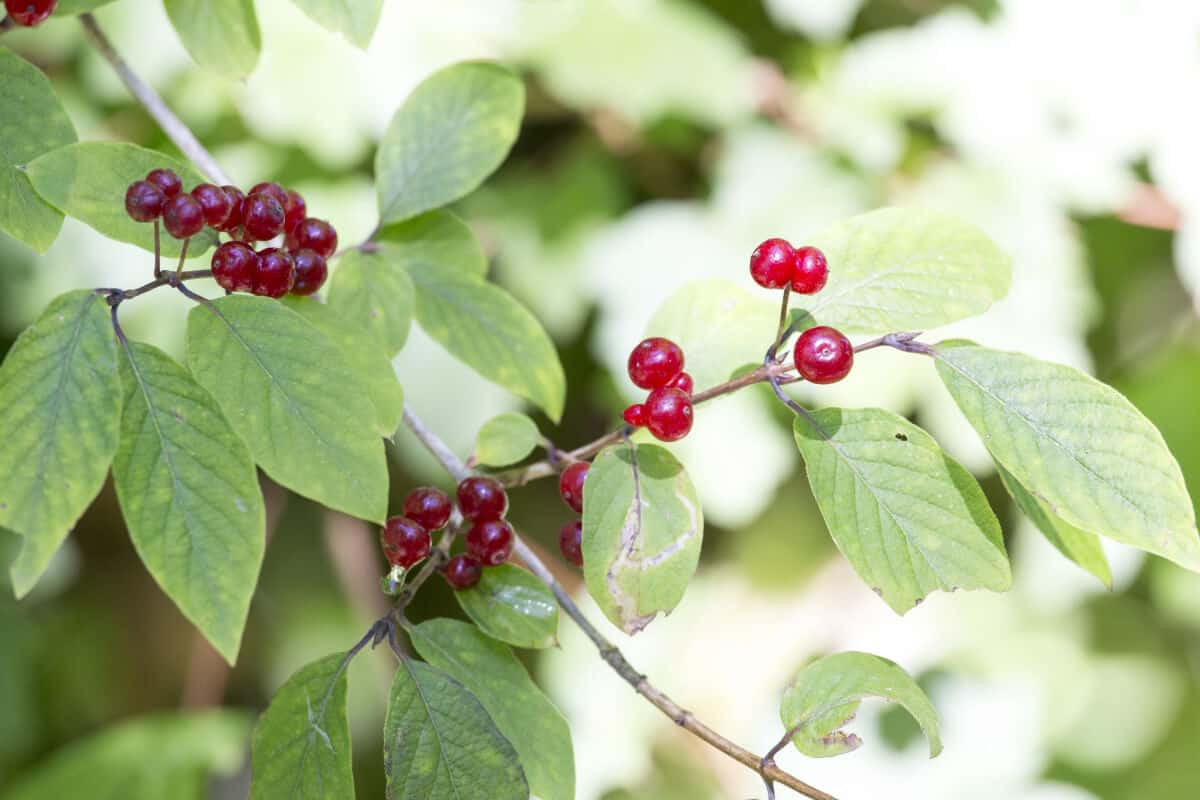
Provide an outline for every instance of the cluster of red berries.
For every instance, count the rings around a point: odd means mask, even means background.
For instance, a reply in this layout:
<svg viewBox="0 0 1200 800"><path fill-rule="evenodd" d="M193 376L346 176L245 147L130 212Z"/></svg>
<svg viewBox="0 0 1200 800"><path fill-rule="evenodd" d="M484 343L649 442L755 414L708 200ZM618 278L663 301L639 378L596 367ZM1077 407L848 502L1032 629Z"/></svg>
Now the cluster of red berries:
<svg viewBox="0 0 1200 800"><path fill-rule="evenodd" d="M693 408L691 398L693 383L691 376L684 371L684 354L678 344L661 337L653 337L642 341L632 350L627 363L628 374L635 385L649 391L646 401L626 407L622 418L633 427L645 427L659 440L668 442L680 440L690 432L693 422Z"/></svg>
<svg viewBox="0 0 1200 800"><path fill-rule="evenodd" d="M321 288L328 275L327 259L337 250L337 232L327 221L306 217L307 206L301 194L272 182L257 183L246 194L236 187L201 184L185 194L178 174L168 169L156 169L127 188L125 204L128 215L139 223L161 220L168 233L176 239L187 239L201 232L206 225L232 238L218 247L212 257L213 278L228 292L242 291L275 298L288 294L309 295ZM283 247L268 247L256 250L248 243L270 241L283 234Z"/></svg>
<svg viewBox="0 0 1200 800"><path fill-rule="evenodd" d="M590 467L587 462L574 462L564 470L560 476L559 485L560 496L568 506L577 513L583 513L583 503L584 483ZM582 524L580 520L574 520L561 527L559 534L559 544L563 557L576 566L583 566L582 543Z"/></svg>
<svg viewBox="0 0 1200 800"><path fill-rule="evenodd" d="M4 0L4 5L8 15L15 25L23 27L32 27L40 24L49 18L58 5L58 0Z"/></svg>

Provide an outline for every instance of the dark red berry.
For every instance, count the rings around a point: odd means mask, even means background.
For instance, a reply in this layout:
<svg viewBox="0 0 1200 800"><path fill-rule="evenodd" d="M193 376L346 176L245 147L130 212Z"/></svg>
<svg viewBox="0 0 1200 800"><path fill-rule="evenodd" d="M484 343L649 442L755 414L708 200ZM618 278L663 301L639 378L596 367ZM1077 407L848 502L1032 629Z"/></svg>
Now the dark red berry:
<svg viewBox="0 0 1200 800"><path fill-rule="evenodd" d="M479 581L482 575L482 564L475 556L468 554L460 554L450 559L443 569L443 573L448 583L456 590L464 590L475 586Z"/></svg>
<svg viewBox="0 0 1200 800"><path fill-rule="evenodd" d="M693 423L693 408L689 396L679 389L664 387L651 392L645 404L648 430L659 440L669 442L681 439L690 431Z"/></svg>
<svg viewBox="0 0 1200 800"><path fill-rule="evenodd" d="M166 200L166 196L158 186L147 181L136 181L128 187L125 198L125 208L131 218L139 222L148 222L158 218L162 214L163 206Z"/></svg>
<svg viewBox="0 0 1200 800"><path fill-rule="evenodd" d="M510 524L502 519L477 520L468 532L465 541L467 551L476 557L486 566L495 566L505 562L513 551L514 533Z"/></svg>
<svg viewBox="0 0 1200 800"><path fill-rule="evenodd" d="M794 349L794 358L795 366L800 375L810 382L818 384L827 384L839 381L847 376L852 369L854 352L850 341L837 329L827 326L818 326L804 331L797 340Z"/></svg>
<svg viewBox="0 0 1200 800"><path fill-rule="evenodd" d="M244 218L244 206L245 196L243 192L235 186L221 186L231 204L229 215L223 224L219 226L219 230L227 232L233 232L243 224Z"/></svg>
<svg viewBox="0 0 1200 800"><path fill-rule="evenodd" d="M459 509L463 516L474 521L503 518L507 510L508 500L505 490L499 482L491 478L479 476L472 476L459 483L456 492Z"/></svg>
<svg viewBox="0 0 1200 800"><path fill-rule="evenodd" d="M634 384L643 389L656 389L666 385L683 371L684 364L684 356L680 347L670 340L660 337L653 337L644 340L637 345L630 354L627 366L629 375Z"/></svg>
<svg viewBox="0 0 1200 800"><path fill-rule="evenodd" d="M285 204L285 232L291 232L306 216L307 207L304 198L298 193L293 190L287 190L287 200Z"/></svg>
<svg viewBox="0 0 1200 800"><path fill-rule="evenodd" d="M293 254L296 276L291 292L296 295L310 295L316 292L324 283L328 275L327 261L323 257L311 250L301 250Z"/></svg>
<svg viewBox="0 0 1200 800"><path fill-rule="evenodd" d="M444 527L449 521L452 509L449 497L443 492L436 488L430 487L418 487L409 492L403 502L403 510L405 515L419 523L428 530L433 531Z"/></svg>
<svg viewBox="0 0 1200 800"><path fill-rule="evenodd" d="M5 7L9 16L16 25L24 27L31 27L41 24L52 14L58 4L58 0L5 0Z"/></svg>
<svg viewBox="0 0 1200 800"><path fill-rule="evenodd" d="M213 277L220 286L230 292L248 292L253 289L259 270L259 256L250 246L242 242L226 242L218 247L212 256L212 267Z"/></svg>
<svg viewBox="0 0 1200 800"><path fill-rule="evenodd" d="M778 238L770 238L759 244L752 253L750 259L750 272L752 277L761 287L772 289L780 289L788 285L792 278L795 252L792 246L785 240Z"/></svg>
<svg viewBox="0 0 1200 800"><path fill-rule="evenodd" d="M643 427L646 423L646 409L644 404L634 404L627 407L622 414L624 421L628 424L634 427Z"/></svg>
<svg viewBox="0 0 1200 800"><path fill-rule="evenodd" d="M311 249L327 259L336 251L338 240L337 232L327 221L311 218L306 218L290 231L286 237L285 246L293 252L303 249Z"/></svg>
<svg viewBox="0 0 1200 800"><path fill-rule="evenodd" d="M180 194L182 187L182 183L178 175L172 170L163 168L153 170L147 174L146 180L158 186L168 198Z"/></svg>
<svg viewBox="0 0 1200 800"><path fill-rule="evenodd" d="M814 247L805 246L798 248L795 252L791 281L792 290L801 294L814 294L823 289L826 284L828 276L828 266L826 258L822 251Z"/></svg>
<svg viewBox="0 0 1200 800"><path fill-rule="evenodd" d="M232 209L232 203L228 195L221 188L211 184L198 184L191 192L192 197L201 205L206 223L214 228L218 228L227 220Z"/></svg>
<svg viewBox="0 0 1200 800"><path fill-rule="evenodd" d="M560 530L559 535L560 551L568 561L576 566L582 566L583 562L582 545L582 522L577 520L564 525Z"/></svg>
<svg viewBox="0 0 1200 800"><path fill-rule="evenodd" d="M286 210L288 203L288 193L278 183L272 182L262 182L251 187L247 194L251 195L259 193L270 195Z"/></svg>
<svg viewBox="0 0 1200 800"><path fill-rule="evenodd" d="M666 385L670 388L675 388L680 390L689 395L693 392L694 385L692 377L687 372L682 372Z"/></svg>
<svg viewBox="0 0 1200 800"><path fill-rule="evenodd" d="M566 468L560 476L559 486L560 494L565 503L576 512L583 512L583 502L584 482L590 466L587 462L575 462Z"/></svg>
<svg viewBox="0 0 1200 800"><path fill-rule="evenodd" d="M190 194L176 194L165 201L163 208L163 224L170 235L178 239L186 239L199 233L204 227L204 215L202 207Z"/></svg>
<svg viewBox="0 0 1200 800"><path fill-rule="evenodd" d="M403 516L396 516L388 519L381 533L381 546L386 557L391 564L407 569L428 556L432 545L430 533L418 522Z"/></svg>
<svg viewBox="0 0 1200 800"><path fill-rule="evenodd" d="M248 194L243 204L243 224L247 237L253 240L262 241L270 240L282 232L285 219L285 213L282 205L270 194L261 193L255 194Z"/></svg>
<svg viewBox="0 0 1200 800"><path fill-rule="evenodd" d="M295 270L292 256L278 248L268 248L258 252L259 257L251 291L257 295L275 298L280 298L287 294L293 286L295 278Z"/></svg>

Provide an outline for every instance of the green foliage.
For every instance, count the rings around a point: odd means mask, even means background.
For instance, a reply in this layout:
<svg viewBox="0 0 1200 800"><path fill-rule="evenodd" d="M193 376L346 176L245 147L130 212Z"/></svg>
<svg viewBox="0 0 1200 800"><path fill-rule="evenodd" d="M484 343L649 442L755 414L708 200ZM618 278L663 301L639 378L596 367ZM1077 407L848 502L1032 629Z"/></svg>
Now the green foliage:
<svg viewBox="0 0 1200 800"><path fill-rule="evenodd" d="M380 524L386 515L388 476L382 439L376 433L376 412L357 374L344 363L336 345L296 312L269 298L234 295L195 308L189 313L187 331L188 362L199 383L213 395L233 427L246 442L256 462L277 482L326 506Z"/></svg>
<svg viewBox="0 0 1200 800"><path fill-rule="evenodd" d="M0 427L6 437L0 455L0 525L25 536L24 546L11 569L13 588L19 598L28 592L44 571L52 555L101 488L117 447L121 397L115 339L103 297L82 289L59 296L15 342L0 368Z"/></svg>
<svg viewBox="0 0 1200 800"><path fill-rule="evenodd" d="M384 758L387 781L387 800L528 800L529 788L513 745L502 735L477 698L460 684L441 671L427 664L406 659L400 665L391 689L384 729Z"/></svg>
<svg viewBox="0 0 1200 800"><path fill-rule="evenodd" d="M854 716L863 698L873 697L900 704L918 723L928 739L931 757L938 755L942 749L936 712L926 695L909 675L894 662L872 654L850 651L821 658L801 669L786 689L781 706L781 720L788 731L799 728L792 740L798 751L812 757L824 757L840 755L856 749L862 743L858 736L841 730Z"/></svg>
<svg viewBox="0 0 1200 800"><path fill-rule="evenodd" d="M114 2L114 0L61 0L54 10L54 15L59 16L76 15L84 13Z"/></svg>
<svg viewBox="0 0 1200 800"><path fill-rule="evenodd" d="M342 33L354 44L365 50L370 43L380 18L383 0L293 0L294 4L313 20L330 31Z"/></svg>
<svg viewBox="0 0 1200 800"><path fill-rule="evenodd" d="M340 257L339 264L330 281L329 304L343 319L355 322L382 347L385 356L391 357L400 352L407 340L414 312L415 290L411 278L387 248L376 252L352 251Z"/></svg>
<svg viewBox="0 0 1200 800"><path fill-rule="evenodd" d="M347 713L347 654L335 653L308 664L293 674L279 690L255 726L252 751L252 779L249 800L341 800L354 797L350 734Z"/></svg>
<svg viewBox="0 0 1200 800"><path fill-rule="evenodd" d="M583 523L584 574L588 590L606 616L629 635L642 630L660 612L669 612L679 603L698 564L703 534L703 518L700 501L681 464L669 452L660 446L627 444L607 448L594 461L586 477Z"/></svg>
<svg viewBox="0 0 1200 800"><path fill-rule="evenodd" d="M524 414L510 412L498 415L484 423L477 435L475 457L480 464L491 466L505 466L519 462L531 453L537 446L541 437L535 422Z"/></svg>
<svg viewBox="0 0 1200 800"><path fill-rule="evenodd" d="M422 269L429 264L451 267L461 274L484 278L488 270L487 257L472 230L460 217L445 209L439 209L399 222L384 226L375 237L383 246L390 259L410 270Z"/></svg>
<svg viewBox="0 0 1200 800"><path fill-rule="evenodd" d="M557 645L558 608L554 596L542 582L524 570L509 563L485 569L478 585L454 593L463 609L482 631L493 638L518 647L538 649Z"/></svg>
<svg viewBox="0 0 1200 800"><path fill-rule="evenodd" d="M998 522L977 482L964 468L948 456L925 431L893 413L878 409L827 409L795 418L794 437L807 466L809 483L834 540L858 573L898 614L908 611L932 591L984 588L1002 592L1011 586L1011 573Z"/></svg>
<svg viewBox="0 0 1200 800"><path fill-rule="evenodd" d="M135 342L124 349L121 374L125 397L119 446L112 465L115 487L133 544L152 576L183 612L230 663L234 664L265 549L265 514L255 467L243 442L233 431L212 398L185 369L156 348Z"/></svg>
<svg viewBox="0 0 1200 800"><path fill-rule="evenodd" d="M261 50L261 36L253 0L164 0L164 7L171 22L188 52L201 67L231 78L244 78L255 69Z"/></svg>

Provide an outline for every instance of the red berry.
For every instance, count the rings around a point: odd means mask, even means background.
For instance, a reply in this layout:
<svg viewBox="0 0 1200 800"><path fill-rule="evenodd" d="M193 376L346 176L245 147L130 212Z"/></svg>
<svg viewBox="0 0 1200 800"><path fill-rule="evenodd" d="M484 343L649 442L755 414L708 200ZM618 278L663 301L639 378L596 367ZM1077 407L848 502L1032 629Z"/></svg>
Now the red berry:
<svg viewBox="0 0 1200 800"><path fill-rule="evenodd" d="M624 421L628 424L634 427L643 427L646 423L646 407L642 404L634 404L627 407L622 414Z"/></svg>
<svg viewBox="0 0 1200 800"><path fill-rule="evenodd" d="M285 205L285 232L291 232L306 216L307 207L304 198L298 193L293 190L288 190L286 194L287 198Z"/></svg>
<svg viewBox="0 0 1200 800"><path fill-rule="evenodd" d="M687 372L682 372L666 385L670 388L675 388L680 390L689 395L693 392L694 385L692 377Z"/></svg>
<svg viewBox="0 0 1200 800"><path fill-rule="evenodd" d="M643 389L655 389L666 385L683 371L684 363L684 356L680 347L670 340L659 337L653 337L644 340L637 345L630 354L627 366L629 375L634 384Z"/></svg>
<svg viewBox="0 0 1200 800"><path fill-rule="evenodd" d="M199 233L204 227L204 213L202 207L190 194L177 194L166 199L163 208L163 220L164 226L170 235L178 239L186 239Z"/></svg>
<svg viewBox="0 0 1200 800"><path fill-rule="evenodd" d="M261 193L266 194L272 197L286 210L288 202L288 194L278 183L272 182L262 182L251 187L247 194L250 195Z"/></svg>
<svg viewBox="0 0 1200 800"><path fill-rule="evenodd" d="M125 208L131 218L139 222L148 222L158 218L161 214L167 197L158 186L147 181L136 181L128 187L125 197Z"/></svg>
<svg viewBox="0 0 1200 800"><path fill-rule="evenodd" d="M840 331L828 326L818 326L804 331L797 340L794 349L795 366L800 375L810 382L818 384L827 384L836 382L846 377L852 369L854 353L851 343Z"/></svg>
<svg viewBox="0 0 1200 800"><path fill-rule="evenodd" d="M414 520L401 516L396 516L388 519L381 533L381 543L384 554L391 564L407 569L428 556L432 546L430 534L424 527Z"/></svg>
<svg viewBox="0 0 1200 800"><path fill-rule="evenodd" d="M24 27L31 27L41 24L52 14L58 4L58 0L5 0L5 7L9 16L16 25Z"/></svg>
<svg viewBox="0 0 1200 800"><path fill-rule="evenodd" d="M226 220L219 226L219 230L227 232L233 232L243 224L244 218L244 206L245 196L243 192L235 186L221 186L231 203L230 212Z"/></svg>
<svg viewBox="0 0 1200 800"><path fill-rule="evenodd" d="M779 238L770 238L759 244L752 253L750 259L750 272L752 277L760 286L770 289L779 289L785 287L792 278L795 251L787 241Z"/></svg>
<svg viewBox="0 0 1200 800"><path fill-rule="evenodd" d="M512 553L514 538L514 531L507 521L499 519L476 521L468 532L465 541L467 551L476 557L486 566L495 566L505 562Z"/></svg>
<svg viewBox="0 0 1200 800"><path fill-rule="evenodd" d="M226 242L218 247L212 256L212 267L213 277L220 286L230 292L242 291L247 292L252 290L259 270L259 256L250 246L242 242Z"/></svg>
<svg viewBox="0 0 1200 800"><path fill-rule="evenodd" d="M270 240L279 234L283 229L285 218L285 213L282 204L269 194L264 193L252 194L248 194L243 204L243 225L249 239L260 241Z"/></svg>
<svg viewBox="0 0 1200 800"><path fill-rule="evenodd" d="M443 573L448 583L456 590L464 590L475 586L479 581L482 575L482 564L475 556L468 554L461 554L450 559L443 569Z"/></svg>
<svg viewBox="0 0 1200 800"><path fill-rule="evenodd" d="M805 246L798 248L795 252L791 277L791 284L793 291L802 294L815 294L825 287L828 276L828 266L826 258L822 251L814 247Z"/></svg>
<svg viewBox="0 0 1200 800"><path fill-rule="evenodd" d="M681 439L690 431L693 423L693 408L689 396L679 389L664 387L651 392L646 401L647 428L658 440L670 442Z"/></svg>
<svg viewBox="0 0 1200 800"><path fill-rule="evenodd" d="M199 203L203 210L205 222L216 229L226 221L232 208L231 200L221 188L211 184L199 184L191 192L192 197Z"/></svg>
<svg viewBox="0 0 1200 800"><path fill-rule="evenodd" d="M337 249L338 237L336 231L328 222L319 219L305 218L290 231L286 237L285 246L293 252L303 249L310 249L328 259Z"/></svg>
<svg viewBox="0 0 1200 800"><path fill-rule="evenodd" d="M280 298L287 294L294 284L295 270L292 256L278 248L268 248L258 252L259 258L251 289L254 294L275 298Z"/></svg>
<svg viewBox="0 0 1200 800"><path fill-rule="evenodd" d="M559 531L559 546L564 557L571 563L577 566L582 566L583 562L582 545L582 523L577 520L564 525Z"/></svg>
<svg viewBox="0 0 1200 800"><path fill-rule="evenodd" d="M167 197L172 197L179 194L182 188L182 183L178 175L172 170L164 168L159 168L151 171L146 177L147 181L156 185L162 190Z"/></svg>
<svg viewBox="0 0 1200 800"><path fill-rule="evenodd" d="M565 503L576 512L583 512L583 500L584 482L590 466L587 462L576 462L567 467L560 476L559 486L560 494Z"/></svg>
<svg viewBox="0 0 1200 800"><path fill-rule="evenodd" d="M494 479L480 476L472 476L459 483L456 492L459 509L465 518L475 521L503 518L508 508L508 498L502 485Z"/></svg>
<svg viewBox="0 0 1200 800"><path fill-rule="evenodd" d="M433 531L444 527L449 521L452 509L449 497L443 492L436 488L430 487L418 487L409 492L403 502L403 510L405 515L419 523L428 530Z"/></svg>
<svg viewBox="0 0 1200 800"><path fill-rule="evenodd" d="M311 250L305 249L293 254L296 276L291 292L296 295L310 295L316 292L324 283L328 275L327 261L323 257Z"/></svg>

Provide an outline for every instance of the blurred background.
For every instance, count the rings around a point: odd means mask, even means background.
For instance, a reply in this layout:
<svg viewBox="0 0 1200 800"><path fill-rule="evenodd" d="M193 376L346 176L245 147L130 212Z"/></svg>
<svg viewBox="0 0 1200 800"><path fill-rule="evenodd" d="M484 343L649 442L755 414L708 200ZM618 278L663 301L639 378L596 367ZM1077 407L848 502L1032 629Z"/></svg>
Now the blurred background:
<svg viewBox="0 0 1200 800"><path fill-rule="evenodd" d="M457 207L485 241L495 279L532 308L556 339L569 377L568 411L561 427L544 429L559 446L575 446L607 430L635 395L622 363L660 304L690 280L724 276L758 292L744 272L751 247L775 234L799 242L836 219L885 204L920 204L954 212L981 226L1014 257L1013 292L987 315L945 332L1079 366L1118 386L1162 429L1195 492L1200 493L1200 2L1177 0L388 0L372 46L364 53L313 24L286 0L256 0L265 42L259 68L242 84L203 74L191 64L156 0L118 0L97 15L133 67L158 87L241 185L272 178L294 186L353 243L374 227L373 143L410 88L438 67L463 58L502 58L522 71L529 89L528 118L510 160L484 187ZM686 707L740 743L762 752L782 733L776 710L786 680L812 655L857 648L891 657L921 679L942 715L946 752L933 762L908 717L867 704L853 726L866 742L856 753L820 762L785 752L780 765L842 798L1187 800L1200 794L1200 576L1119 545L1109 549L1115 580L1112 591L1058 555L1011 507L981 448L923 360L873 351L845 383L797 395L810 403L884 406L914 417L981 478L1004 523L1016 580L1010 594L937 594L901 619L872 594L834 550L809 493L784 413L760 387L702 408L695 431L677 450L696 482L710 523L700 571L680 608L634 640L612 631L633 662ZM357 641L382 604L375 531L267 485L272 537L237 668L226 671L140 567L107 486L32 596L19 605L0 592L0 785L106 725L156 711L221 705L232 711L204 729L169 797L245 797L247 727L294 668ZM560 648L528 656L529 666L572 723L581 800L697 800L764 796L756 776L695 742L634 696L565 622ZM142 283L149 257L70 220L45 258L0 235L0 350L57 294L72 288ZM173 151L68 18L2 40L49 73L84 139L123 139ZM460 366L416 330L395 365L413 407L464 456L480 423L518 402ZM383 796L380 734L391 655L378 652L351 670L351 714L359 797ZM127 306L125 329L180 356L187 301L158 292ZM513 493L517 526L548 550L569 515L549 481ZM445 476L403 435L393 453L393 496ZM414 618L457 613L444 582L432 581L412 609ZM15 538L0 530L0 562L15 554Z"/></svg>

